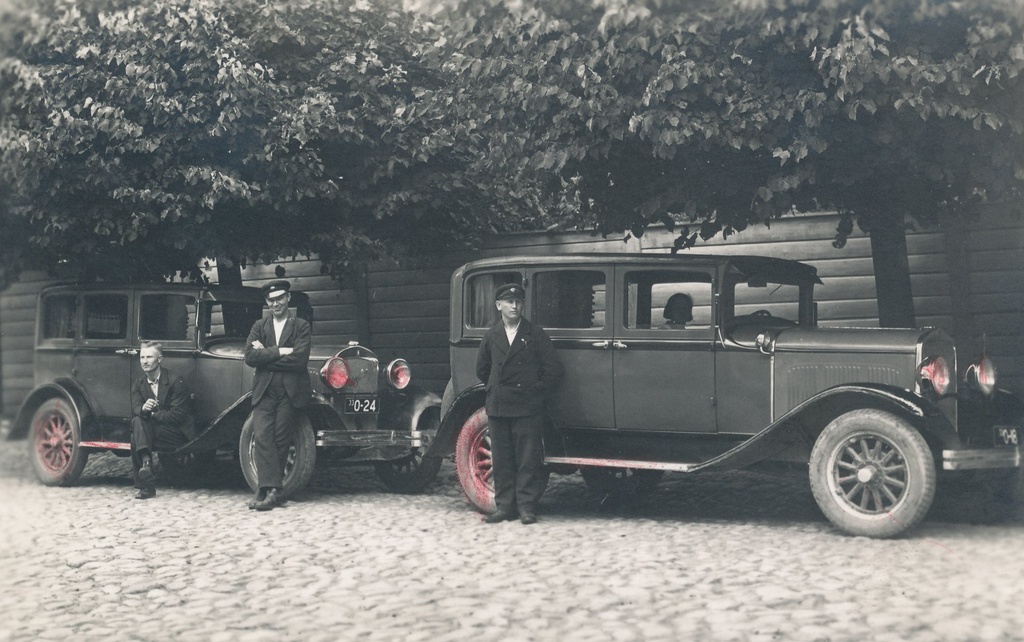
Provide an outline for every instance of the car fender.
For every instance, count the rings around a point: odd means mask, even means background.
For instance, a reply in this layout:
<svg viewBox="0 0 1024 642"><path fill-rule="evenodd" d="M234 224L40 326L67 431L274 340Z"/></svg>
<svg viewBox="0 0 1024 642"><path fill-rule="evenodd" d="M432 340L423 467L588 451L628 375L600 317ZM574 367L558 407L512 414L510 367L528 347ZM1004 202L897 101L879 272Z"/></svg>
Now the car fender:
<svg viewBox="0 0 1024 642"><path fill-rule="evenodd" d="M221 413L203 429L199 433L195 438L177 450L174 454L184 454L215 450L222 448L236 448L244 422L251 412L251 392L246 392Z"/></svg>
<svg viewBox="0 0 1024 642"><path fill-rule="evenodd" d="M405 433L421 429L428 423L420 424L426 414L435 413L439 415L439 411L430 410L434 408L440 408L442 398L435 393L416 386L411 385L401 390L389 390L381 394L381 412L378 416L378 429L385 430L392 430Z"/></svg>
<svg viewBox="0 0 1024 642"><path fill-rule="evenodd" d="M84 390L76 383L69 379L57 379L59 380L41 386L32 391L22 404L7 436L7 440L16 440L25 438L28 434L32 417L37 409L45 400L56 397L63 398L73 409L79 424L83 429L93 421L94 416L92 407Z"/></svg>
<svg viewBox="0 0 1024 642"><path fill-rule="evenodd" d="M853 410L871 408L888 412L906 420L922 434L932 450L938 458L944 448L960 448L960 442L955 429L934 403L903 389L879 384L845 384L825 390L806 400L764 429L725 453L692 467L690 471L739 468L762 460L777 459L806 462L818 436L830 422L839 416Z"/></svg>
<svg viewBox="0 0 1024 642"><path fill-rule="evenodd" d="M453 453L459 432L463 424L470 415L485 404L486 394L484 383L477 383L455 396L441 418L440 423L436 436L424 456L444 457Z"/></svg>

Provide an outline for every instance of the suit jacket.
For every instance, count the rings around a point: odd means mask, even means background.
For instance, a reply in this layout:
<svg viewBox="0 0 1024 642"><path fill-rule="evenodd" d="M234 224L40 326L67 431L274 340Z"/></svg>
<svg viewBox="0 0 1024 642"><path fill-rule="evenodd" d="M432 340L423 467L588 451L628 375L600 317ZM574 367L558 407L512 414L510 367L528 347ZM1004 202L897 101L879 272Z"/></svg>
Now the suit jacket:
<svg viewBox="0 0 1024 642"><path fill-rule="evenodd" d="M522 317L516 336L510 346L501 318L490 328L484 336L477 355L477 377L486 384L486 409L489 416L504 417L515 417L541 414L563 375L563 369L548 335L543 329Z"/></svg>
<svg viewBox="0 0 1024 642"><path fill-rule="evenodd" d="M260 401L274 373L279 373L290 401L296 407L305 407L309 402L313 393L307 369L311 345L311 328L307 321L294 317L289 317L284 326L280 342L276 341L272 315L256 321L253 325L246 342L244 358L246 364L255 368L255 375L253 383L252 402L254 406ZM291 354L282 356L279 347L290 347L294 349ZM258 349L252 347L253 341L258 341L265 347Z"/></svg>
<svg viewBox="0 0 1024 642"><path fill-rule="evenodd" d="M146 411L142 409L146 400L153 398L152 390L145 374L134 381L131 388L131 396L132 414L160 426L178 426L190 440L195 438L197 434L193 415L191 409L191 397L189 388L184 379L166 368L161 368L157 400L160 407L154 411Z"/></svg>

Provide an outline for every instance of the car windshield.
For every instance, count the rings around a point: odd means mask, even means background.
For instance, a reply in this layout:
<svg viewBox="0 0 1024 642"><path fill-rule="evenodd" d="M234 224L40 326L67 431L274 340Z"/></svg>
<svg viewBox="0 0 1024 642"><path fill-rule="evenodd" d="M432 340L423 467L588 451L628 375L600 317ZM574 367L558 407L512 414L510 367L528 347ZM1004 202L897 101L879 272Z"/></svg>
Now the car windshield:
<svg viewBox="0 0 1024 642"><path fill-rule="evenodd" d="M243 301L217 300L219 301L203 301L200 307L200 325L206 342L210 342L229 339L245 339L255 321L262 317L263 302L249 300Z"/></svg>

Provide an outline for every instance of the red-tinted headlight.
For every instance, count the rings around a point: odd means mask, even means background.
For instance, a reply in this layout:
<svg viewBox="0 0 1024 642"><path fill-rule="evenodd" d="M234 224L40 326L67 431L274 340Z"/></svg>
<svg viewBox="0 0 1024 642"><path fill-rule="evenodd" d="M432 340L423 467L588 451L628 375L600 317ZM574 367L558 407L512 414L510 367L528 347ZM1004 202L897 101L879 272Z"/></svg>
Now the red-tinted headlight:
<svg viewBox="0 0 1024 642"><path fill-rule="evenodd" d="M399 390L404 389L410 383L411 377L411 371L407 361L400 359L396 359L389 364L387 368L387 377L392 386Z"/></svg>
<svg viewBox="0 0 1024 642"><path fill-rule="evenodd" d="M950 386L950 374L948 365L946 361L942 356L926 359L918 366L918 375L922 381L928 381L932 389L940 397L946 394Z"/></svg>
<svg viewBox="0 0 1024 642"><path fill-rule="evenodd" d="M340 390L349 382L349 370L347 364L343 358L333 357L324 364L320 371L320 375L325 385L335 390Z"/></svg>
<svg viewBox="0 0 1024 642"><path fill-rule="evenodd" d="M964 380L971 387L979 391L986 396L991 394L995 388L997 377L997 372L995 367L991 360L984 356L976 362L968 366L964 374Z"/></svg>

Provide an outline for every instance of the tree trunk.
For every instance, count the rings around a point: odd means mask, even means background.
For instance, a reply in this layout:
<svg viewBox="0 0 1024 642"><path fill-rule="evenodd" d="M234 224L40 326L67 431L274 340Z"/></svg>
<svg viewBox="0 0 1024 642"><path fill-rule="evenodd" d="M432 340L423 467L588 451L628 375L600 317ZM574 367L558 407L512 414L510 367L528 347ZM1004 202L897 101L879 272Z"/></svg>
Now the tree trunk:
<svg viewBox="0 0 1024 642"><path fill-rule="evenodd" d="M884 215L871 222L870 235L878 305L879 327L912 328L916 325L906 240L906 229L902 217Z"/></svg>

